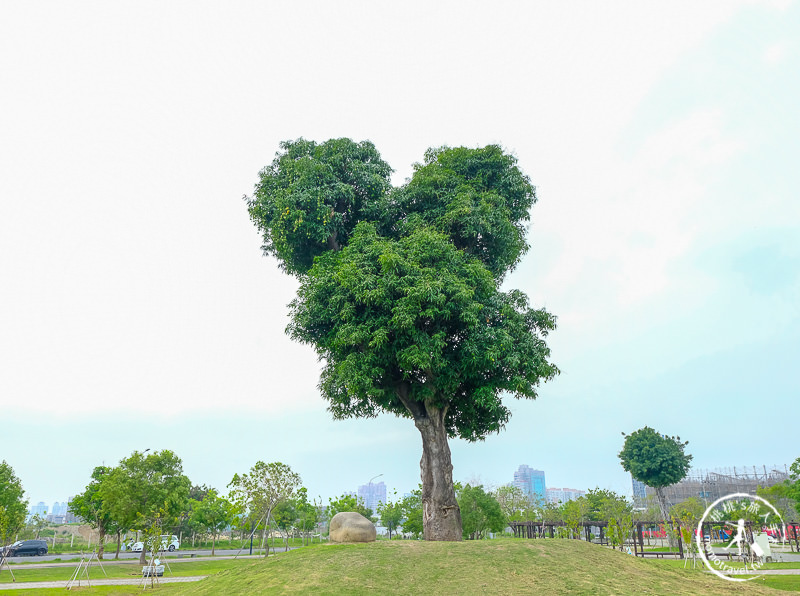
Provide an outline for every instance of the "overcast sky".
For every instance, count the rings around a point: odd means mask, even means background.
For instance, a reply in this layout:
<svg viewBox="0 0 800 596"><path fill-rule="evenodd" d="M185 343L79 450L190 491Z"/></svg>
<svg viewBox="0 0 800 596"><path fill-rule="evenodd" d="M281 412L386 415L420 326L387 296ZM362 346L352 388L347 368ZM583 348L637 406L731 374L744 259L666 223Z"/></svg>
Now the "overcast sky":
<svg viewBox="0 0 800 596"><path fill-rule="evenodd" d="M371 139L402 184L428 146L500 144L513 153L539 190L529 237L532 249L506 282L558 316L558 328L548 340L562 375L542 388L538 401L512 402L513 416L505 431L477 444L452 441L455 479L494 486L509 482L520 463L545 470L548 487L609 488L630 495L630 481L616 458L625 433L647 425L687 441L696 467L789 464L800 455L797 427L800 411L800 124L800 6L795 2L188 2L39 2L27 0L0 4L0 457L13 466L32 502L62 500L84 489L94 465L113 465L136 449L175 450L192 482L220 488L258 461L284 461L302 476L310 494L327 500L377 476L401 494L418 486L421 440L411 421L391 418L333 422L317 389L319 366L312 348L293 343L283 332L297 283L260 252L261 241L243 202L284 139Z"/></svg>

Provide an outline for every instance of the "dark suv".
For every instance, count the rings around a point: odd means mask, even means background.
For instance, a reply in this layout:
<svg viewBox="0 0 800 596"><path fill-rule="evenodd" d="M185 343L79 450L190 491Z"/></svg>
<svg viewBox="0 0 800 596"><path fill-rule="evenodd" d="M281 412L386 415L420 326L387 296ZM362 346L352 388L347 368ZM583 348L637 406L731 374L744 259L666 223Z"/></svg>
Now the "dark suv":
<svg viewBox="0 0 800 596"><path fill-rule="evenodd" d="M43 540L34 539L30 540L18 541L4 548L7 557L28 555L32 556L37 555L46 555L48 551L47 541Z"/></svg>

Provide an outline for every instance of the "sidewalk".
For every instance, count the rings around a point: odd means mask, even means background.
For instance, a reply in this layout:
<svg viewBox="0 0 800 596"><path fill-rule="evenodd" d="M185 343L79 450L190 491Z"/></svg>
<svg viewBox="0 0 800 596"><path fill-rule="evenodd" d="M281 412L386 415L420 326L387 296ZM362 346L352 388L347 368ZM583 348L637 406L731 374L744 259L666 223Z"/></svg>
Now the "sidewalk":
<svg viewBox="0 0 800 596"><path fill-rule="evenodd" d="M49 588L66 588L70 581L53 581L51 582L24 582L6 583L0 584L0 590L28 589ZM83 579L80 583L76 581L72 584L75 587L121 585L142 585L142 578L118 578L116 579L93 579L89 582ZM158 578L157 584L164 583L195 582L206 578L208 576L185 576L181 577L170 577ZM148 578L146 584L150 586L150 579Z"/></svg>

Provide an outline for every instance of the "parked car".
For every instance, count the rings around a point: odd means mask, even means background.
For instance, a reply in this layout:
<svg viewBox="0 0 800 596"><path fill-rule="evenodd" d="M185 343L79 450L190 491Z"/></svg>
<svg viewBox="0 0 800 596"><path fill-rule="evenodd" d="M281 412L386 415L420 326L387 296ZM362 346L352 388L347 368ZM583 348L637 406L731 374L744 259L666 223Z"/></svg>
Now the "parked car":
<svg viewBox="0 0 800 596"><path fill-rule="evenodd" d="M161 547L157 550L166 550L172 553L180 547L179 538L175 535L161 535ZM128 550L135 552L141 552L144 545L142 541L129 543Z"/></svg>
<svg viewBox="0 0 800 596"><path fill-rule="evenodd" d="M16 542L3 548L4 555L8 557L29 555L27 556L46 555L48 552L48 548L46 540L33 539L31 540L25 540Z"/></svg>

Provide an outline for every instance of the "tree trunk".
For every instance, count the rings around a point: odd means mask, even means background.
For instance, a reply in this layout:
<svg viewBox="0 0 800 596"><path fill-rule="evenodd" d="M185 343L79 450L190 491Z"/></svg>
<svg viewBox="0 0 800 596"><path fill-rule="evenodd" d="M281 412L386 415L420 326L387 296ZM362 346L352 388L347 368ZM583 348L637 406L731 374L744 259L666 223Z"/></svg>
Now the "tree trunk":
<svg viewBox="0 0 800 596"><path fill-rule="evenodd" d="M670 520L669 509L667 505L666 497L664 491L664 487L655 487L655 490L660 510L664 524L664 528L667 535L668 544L671 549L675 546L675 540L673 536L673 527L670 525L668 530L668 524L670 524Z"/></svg>
<svg viewBox="0 0 800 596"><path fill-rule="evenodd" d="M665 522L669 521L669 513L663 487L655 487L655 490L662 518Z"/></svg>
<svg viewBox="0 0 800 596"><path fill-rule="evenodd" d="M117 529L116 536L116 551L114 559L117 560L119 559L119 555L121 548L121 531Z"/></svg>
<svg viewBox="0 0 800 596"><path fill-rule="evenodd" d="M422 436L423 452L420 463L422 484L423 534L425 540L438 541L462 541L462 525L460 511L455 495L453 484L451 456L445 423L446 408L440 410L426 403L424 408L417 407L419 415L415 415L415 424Z"/></svg>
<svg viewBox="0 0 800 596"><path fill-rule="evenodd" d="M104 550L105 539L106 531L104 525L100 524L98 528L99 534L99 546L97 555L99 560L103 560Z"/></svg>
<svg viewBox="0 0 800 596"><path fill-rule="evenodd" d="M213 533L212 536L212 551L211 555L214 556L215 556L215 549L216 533Z"/></svg>

